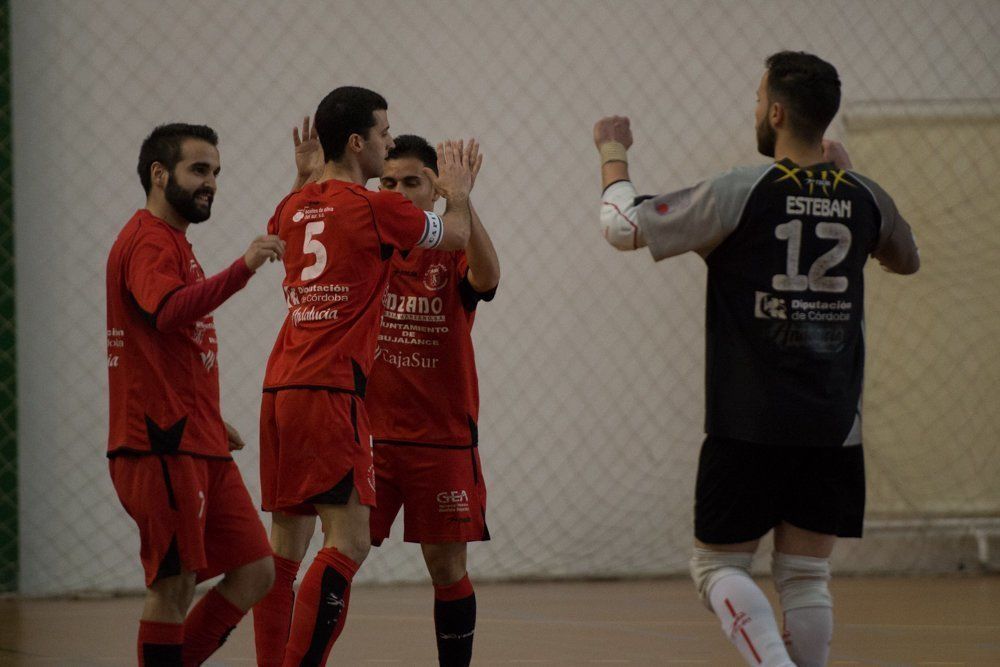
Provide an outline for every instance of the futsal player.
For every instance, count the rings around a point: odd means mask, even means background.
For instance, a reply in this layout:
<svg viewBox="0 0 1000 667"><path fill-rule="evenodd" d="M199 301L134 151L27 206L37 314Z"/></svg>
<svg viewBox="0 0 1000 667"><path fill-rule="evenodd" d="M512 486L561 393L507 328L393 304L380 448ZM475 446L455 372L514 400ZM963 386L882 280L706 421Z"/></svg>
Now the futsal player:
<svg viewBox="0 0 1000 667"><path fill-rule="evenodd" d="M370 430L363 399L374 360L382 296L388 282L392 256L415 248L453 250L464 248L470 235L469 191L473 174L464 153L450 141L439 147L439 174L434 180L436 190L448 201L444 216L422 211L397 192L369 192L363 184L382 173L386 153L393 148L385 98L367 89L342 86L325 97L315 113L315 126L326 162L321 177L289 195L278 206L268 228L286 242L284 289L288 312L266 368L261 419L261 483L264 509L272 513L271 542L276 554L276 585L255 611L255 631L259 664L323 665L345 622L351 581L370 548L369 508L375 505L375 477ZM312 532L316 514L323 525L324 545L304 575L293 609L292 585L304 553L301 536Z"/></svg>
<svg viewBox="0 0 1000 667"><path fill-rule="evenodd" d="M404 540L420 543L435 591L434 617L440 665L446 666L470 664L476 619L475 594L466 570L467 542L490 539L485 522L486 491L478 449L478 387L471 330L478 302L493 300L499 279L499 263L491 241L474 208L470 207L472 224L467 249L453 252L416 249L394 255L373 368L365 401L372 427L378 502L370 517L372 543L378 547L387 538L396 515L405 506ZM380 179L381 189L399 192L424 211L433 211L438 196L426 168L437 174L437 154L424 138L412 135L396 137ZM304 118L301 136L293 129L297 170L296 189L316 176L323 163L321 147L308 118ZM475 140L464 146L474 181L483 162ZM301 535L297 551L305 554L312 533ZM444 402L434 388L455 388Z"/></svg>
<svg viewBox="0 0 1000 667"><path fill-rule="evenodd" d="M198 665L222 644L246 611L268 591L275 575L267 536L230 452L245 446L239 434L220 417L218 346L212 311L241 289L265 261L281 258L285 244L274 235L259 237L226 269L207 280L186 236L187 227L209 219L220 167L216 133L210 127L177 123L157 127L142 144L137 169L147 198L145 207L132 216L113 244L107 263L107 335L110 409L109 456L112 481L124 508L138 525L147 593L137 636L139 665ZM224 573L223 579L187 614L197 582Z"/></svg>
<svg viewBox="0 0 1000 667"><path fill-rule="evenodd" d="M864 508L864 476L861 431L861 398L864 357L863 320L863 267L870 254L892 273L913 274L920 266L913 234L890 197L870 179L832 164L824 154L823 134L839 108L840 81L834 66L808 53L782 52L769 56L759 87L755 114L758 151L777 160L764 166L738 168L686 189L655 197L639 197L629 177L626 151L633 142L627 117L606 117L595 124L594 138L602 159L603 201L600 220L606 241L622 251L648 246L656 261L691 251L698 252L708 266L706 325L706 437L700 454L695 498L695 547L690 569L700 596L721 621L723 630L750 665L825 665L833 628L829 559L837 537L861 537ZM774 530L772 570L784 617L784 642L766 597L750 577L751 560L761 537Z"/></svg>
<svg viewBox="0 0 1000 667"><path fill-rule="evenodd" d="M500 277L499 262L491 240L473 207L471 232L467 248L458 251L420 250L394 257L383 309L376 359L366 402L372 424L378 502L371 515L372 544L378 546L387 538L398 511L404 507L404 541L419 543L434 587L434 617L439 663L443 667L463 667L471 662L476 616L476 598L467 571L467 542L490 539L485 521L486 491L478 448L478 386L471 332L478 303L493 300ZM437 171L436 153L422 137L406 135L397 138L380 179L381 189L400 192L422 210L433 211L437 195L426 169ZM466 148L474 179L483 160L472 140ZM443 398L440 388L448 388Z"/></svg>

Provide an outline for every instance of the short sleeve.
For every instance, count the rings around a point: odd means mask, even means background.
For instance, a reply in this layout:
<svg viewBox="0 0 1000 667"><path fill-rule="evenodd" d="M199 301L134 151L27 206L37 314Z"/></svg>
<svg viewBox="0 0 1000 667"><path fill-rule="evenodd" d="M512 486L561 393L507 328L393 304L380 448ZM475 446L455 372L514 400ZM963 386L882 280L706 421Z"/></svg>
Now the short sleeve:
<svg viewBox="0 0 1000 667"><path fill-rule="evenodd" d="M175 291L185 286L181 255L175 243L167 233L159 233L153 228L141 232L135 242L127 263L125 275L126 287L135 299L141 310L150 315L155 315L168 296Z"/></svg>
<svg viewBox="0 0 1000 667"><path fill-rule="evenodd" d="M427 228L427 215L401 194L390 191L379 191L372 194L370 198L375 218L375 225L382 243L403 251L407 251L417 246L424 236Z"/></svg>
<svg viewBox="0 0 1000 667"><path fill-rule="evenodd" d="M646 199L639 205L637 219L640 228L655 261L692 251L696 251L703 255L717 244L722 228L716 208L710 181L705 181L695 186Z"/></svg>
<svg viewBox="0 0 1000 667"><path fill-rule="evenodd" d="M851 174L868 189L872 196L881 217L878 238L876 246L871 252L876 252L884 246L892 236L901 219L901 216L893 199L882 187L872 180L852 171Z"/></svg>
<svg viewBox="0 0 1000 667"><path fill-rule="evenodd" d="M464 251L456 251L454 260L455 274L459 281L458 285L460 298L464 309L469 312L475 311L480 301L492 302L497 290L497 286L486 292L479 292L472 285L468 279L468 260Z"/></svg>
<svg viewBox="0 0 1000 667"><path fill-rule="evenodd" d="M668 194L647 198L639 205L637 217L639 226L655 260L660 260L694 250L704 258L737 228L746 202L755 185L771 167L764 167L738 168L697 185Z"/></svg>
<svg viewBox="0 0 1000 667"><path fill-rule="evenodd" d="M266 233L270 235L279 235L280 229L280 220L281 214L285 206L288 202L297 192L293 192L288 195L279 202L272 216L267 223Z"/></svg>

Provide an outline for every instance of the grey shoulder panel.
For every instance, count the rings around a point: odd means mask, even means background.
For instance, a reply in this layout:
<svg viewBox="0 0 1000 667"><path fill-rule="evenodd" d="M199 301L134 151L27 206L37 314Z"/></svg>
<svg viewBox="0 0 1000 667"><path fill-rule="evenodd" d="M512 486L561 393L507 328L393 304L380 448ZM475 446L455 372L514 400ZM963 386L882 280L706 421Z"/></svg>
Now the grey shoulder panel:
<svg viewBox="0 0 1000 667"><path fill-rule="evenodd" d="M727 237L738 225L750 196L753 191L763 178L773 168L773 164L737 167L719 176L711 181L712 189L724 233Z"/></svg>
<svg viewBox="0 0 1000 667"><path fill-rule="evenodd" d="M770 165L753 167L740 167L691 187L645 200L638 207L638 222L654 258L658 260L692 251L705 257L735 230L751 191L769 169Z"/></svg>
<svg viewBox="0 0 1000 667"><path fill-rule="evenodd" d="M890 236L896 224L899 214L894 201L890 195L879 185L875 181L852 170L848 172L870 193L881 216L879 236L879 244Z"/></svg>

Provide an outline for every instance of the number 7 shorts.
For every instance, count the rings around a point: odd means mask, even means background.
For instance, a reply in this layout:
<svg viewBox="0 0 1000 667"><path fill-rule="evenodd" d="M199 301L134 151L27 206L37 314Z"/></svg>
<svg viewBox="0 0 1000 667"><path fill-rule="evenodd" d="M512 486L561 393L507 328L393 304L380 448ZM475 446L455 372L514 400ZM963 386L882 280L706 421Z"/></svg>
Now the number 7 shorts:
<svg viewBox="0 0 1000 667"><path fill-rule="evenodd" d="M184 571L195 572L199 582L272 555L267 535L235 463L230 459L212 459L181 454L167 455L143 455L120 455L112 458L109 463L112 481L121 503L138 526L140 535L140 554L147 587L159 579L180 574Z"/></svg>

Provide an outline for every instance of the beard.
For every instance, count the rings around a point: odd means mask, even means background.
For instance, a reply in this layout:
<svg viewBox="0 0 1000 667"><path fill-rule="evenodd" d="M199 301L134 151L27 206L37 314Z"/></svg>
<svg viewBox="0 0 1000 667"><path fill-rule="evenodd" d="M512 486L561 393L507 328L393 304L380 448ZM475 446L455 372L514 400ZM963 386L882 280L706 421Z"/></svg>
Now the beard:
<svg viewBox="0 0 1000 667"><path fill-rule="evenodd" d="M767 157L773 158L775 154L776 140L776 133L773 127L769 123L766 115L756 127L757 150L761 154Z"/></svg>
<svg viewBox="0 0 1000 667"><path fill-rule="evenodd" d="M214 193L209 188L200 188L192 191L186 190L176 183L171 173L164 191L166 200L182 218L191 223L197 224L207 220L210 216ZM201 203L196 199L202 195L207 195L207 203Z"/></svg>

